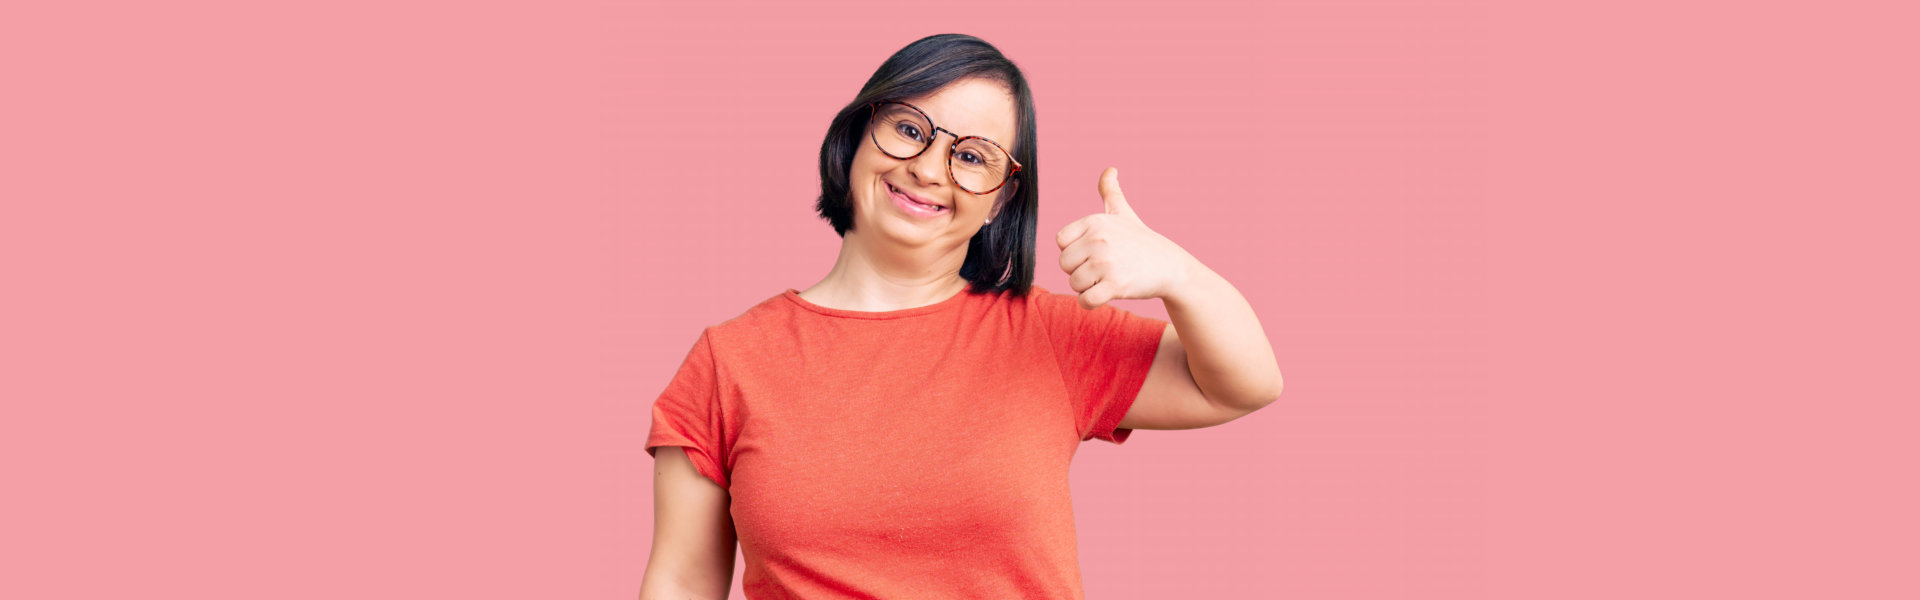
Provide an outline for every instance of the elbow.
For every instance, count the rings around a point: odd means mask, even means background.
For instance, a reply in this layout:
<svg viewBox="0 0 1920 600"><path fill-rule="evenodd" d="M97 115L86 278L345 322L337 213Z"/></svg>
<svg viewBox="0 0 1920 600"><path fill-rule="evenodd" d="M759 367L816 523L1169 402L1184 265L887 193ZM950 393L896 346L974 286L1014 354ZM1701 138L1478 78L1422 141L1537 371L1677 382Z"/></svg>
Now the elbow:
<svg viewBox="0 0 1920 600"><path fill-rule="evenodd" d="M1253 407L1264 407L1277 401L1283 392L1284 386L1284 378L1276 358L1269 354L1267 360L1272 362L1263 361L1266 367L1255 380L1259 382L1250 389L1253 400Z"/></svg>
<svg viewBox="0 0 1920 600"><path fill-rule="evenodd" d="M1272 373L1268 385L1264 387L1263 392L1259 396L1259 406L1263 407L1277 401L1283 392L1284 386L1284 380L1280 371L1276 368Z"/></svg>
<svg viewBox="0 0 1920 600"><path fill-rule="evenodd" d="M1256 411L1275 402L1281 394L1283 383L1276 373L1266 384L1239 388L1235 395L1231 396L1231 400L1221 399L1213 400L1216 404L1233 407L1242 415Z"/></svg>

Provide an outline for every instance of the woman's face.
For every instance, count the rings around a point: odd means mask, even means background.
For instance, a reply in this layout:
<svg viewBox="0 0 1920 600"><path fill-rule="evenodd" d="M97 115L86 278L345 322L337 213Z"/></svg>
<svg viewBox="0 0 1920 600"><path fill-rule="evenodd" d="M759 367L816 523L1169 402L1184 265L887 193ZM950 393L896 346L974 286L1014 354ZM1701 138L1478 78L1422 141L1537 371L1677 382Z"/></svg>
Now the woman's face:
<svg viewBox="0 0 1920 600"><path fill-rule="evenodd" d="M893 243L910 247L962 247L995 214L994 199L1013 190L1014 180L1001 189L982 196L958 188L948 174L948 157L955 138L944 131L937 132L933 145L914 159L898 159L881 152L865 129L849 172L850 198L854 212L854 231L877 235ZM1013 97L1004 85L990 80L968 78L956 82L928 96L900 99L921 109L936 127L965 136L987 137L1011 152L1016 144L1016 109ZM905 199L911 197L939 207L928 210Z"/></svg>

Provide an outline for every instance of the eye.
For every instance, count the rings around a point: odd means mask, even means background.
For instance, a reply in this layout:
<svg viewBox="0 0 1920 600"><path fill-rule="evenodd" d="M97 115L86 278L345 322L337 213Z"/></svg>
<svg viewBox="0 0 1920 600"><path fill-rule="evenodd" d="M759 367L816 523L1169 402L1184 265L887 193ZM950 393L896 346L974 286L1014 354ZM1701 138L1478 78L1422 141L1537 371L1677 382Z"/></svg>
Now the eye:
<svg viewBox="0 0 1920 600"><path fill-rule="evenodd" d="M963 150L958 156L964 163L977 165L983 162L980 156L974 152Z"/></svg>
<svg viewBox="0 0 1920 600"><path fill-rule="evenodd" d="M918 127L911 123L905 122L901 122L895 125L897 131L911 139L919 140L921 132Z"/></svg>

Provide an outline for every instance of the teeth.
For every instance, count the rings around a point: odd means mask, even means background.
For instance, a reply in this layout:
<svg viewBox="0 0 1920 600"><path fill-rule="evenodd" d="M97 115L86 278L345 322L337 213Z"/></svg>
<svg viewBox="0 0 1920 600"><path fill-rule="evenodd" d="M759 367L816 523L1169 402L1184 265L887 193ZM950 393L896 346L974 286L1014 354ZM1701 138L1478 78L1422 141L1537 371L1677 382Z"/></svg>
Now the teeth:
<svg viewBox="0 0 1920 600"><path fill-rule="evenodd" d="M886 183L890 192L897 193L903 197L908 199L910 203L926 207L936 212L946 209L942 206L929 204L920 202L901 192L889 183Z"/></svg>

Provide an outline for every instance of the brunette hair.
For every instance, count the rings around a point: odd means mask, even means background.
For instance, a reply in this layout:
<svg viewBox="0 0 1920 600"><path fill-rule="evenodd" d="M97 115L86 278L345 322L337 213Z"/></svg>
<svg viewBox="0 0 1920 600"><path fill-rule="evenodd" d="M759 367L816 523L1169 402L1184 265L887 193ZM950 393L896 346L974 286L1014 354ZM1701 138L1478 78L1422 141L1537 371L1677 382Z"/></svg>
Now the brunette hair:
<svg viewBox="0 0 1920 600"><path fill-rule="evenodd" d="M995 194L999 212L971 239L959 274L969 281L972 293L1008 290L1016 297L1027 294L1033 278L1037 221L1037 163L1035 118L1030 88L1018 67L987 42L969 35L941 34L922 38L897 51L875 71L857 95L833 117L820 150L821 193L815 208L842 238L853 226L853 210L849 196L849 173L855 154L866 137L872 101L921 97L964 78L982 78L1006 84L1016 104L1017 132L1009 151L1022 169Z"/></svg>

